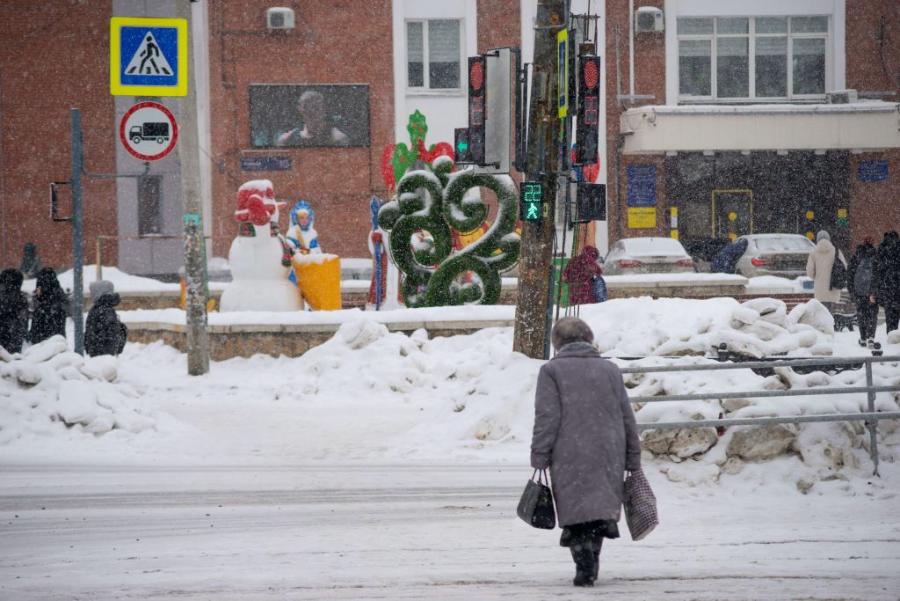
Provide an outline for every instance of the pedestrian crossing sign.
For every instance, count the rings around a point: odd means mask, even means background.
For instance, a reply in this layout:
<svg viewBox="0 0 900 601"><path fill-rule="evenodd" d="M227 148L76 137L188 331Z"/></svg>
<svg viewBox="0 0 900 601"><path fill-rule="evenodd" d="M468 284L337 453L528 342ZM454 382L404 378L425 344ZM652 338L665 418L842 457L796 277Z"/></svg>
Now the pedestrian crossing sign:
<svg viewBox="0 0 900 601"><path fill-rule="evenodd" d="M173 18L112 17L110 27L110 82L112 95L141 96L187 96L188 54L188 24L186 19Z"/></svg>

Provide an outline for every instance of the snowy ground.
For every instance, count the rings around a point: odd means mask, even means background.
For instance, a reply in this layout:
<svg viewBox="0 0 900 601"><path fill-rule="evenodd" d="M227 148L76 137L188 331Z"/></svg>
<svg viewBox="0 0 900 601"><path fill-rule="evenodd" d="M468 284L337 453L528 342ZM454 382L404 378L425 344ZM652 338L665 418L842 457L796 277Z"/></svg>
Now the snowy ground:
<svg viewBox="0 0 900 601"><path fill-rule="evenodd" d="M523 466L317 466L181 468L5 467L0 492L0 598L13 600L128 599L165 600L385 599L500 600L512 599L735 600L757 601L782 599L896 601L900 587L900 530L896 518L896 488L862 479L803 497L790 484L763 477L689 489L674 485L650 472L660 503L662 525L646 540L635 544L626 538L606 542L601 559L601 576L595 590L579 590L571 587L572 565L566 549L558 547L558 532L532 530L515 517L514 507L528 470Z"/></svg>
<svg viewBox="0 0 900 601"><path fill-rule="evenodd" d="M129 345L118 360L84 363L64 351L41 363L34 347L21 363L0 363L0 599L502 599L578 599L605 593L621 599L736 599L897 600L900 589L900 524L896 517L900 478L898 430L884 428L881 478L873 478L865 449L854 443L841 449L842 469L820 463L795 453L744 466L736 475L718 469L730 432L704 456L683 461L645 458L646 469L659 498L662 526L641 544L622 538L604 549L600 590L580 591L571 588L571 562L553 534L530 529L515 518L515 506L526 479L534 384L540 362L512 353L510 328L491 328L472 335L428 340L422 335L391 334L375 321L350 319L332 341L296 359L257 356L214 363L208 376L187 377L185 356L164 345ZM703 301L633 299L606 303L583 311L606 354L625 356L707 348L721 336L745 345L775 331L743 323L753 316L730 299ZM634 382L633 394L771 386L772 380L741 371L740 375L666 376ZM792 354L863 354L852 333L827 334L809 327L780 331L765 344L790 348ZM858 398L806 397L801 403L770 399L733 410L736 416L861 410L864 394ZM642 422L717 411L718 405L654 403L637 412ZM857 372L791 377L793 387L859 384ZM879 382L900 382L896 364L877 368ZM897 410L891 393L878 394L879 410ZM888 344L882 327L878 333L887 354L900 354L900 344ZM797 490L801 478L814 483L806 495Z"/></svg>

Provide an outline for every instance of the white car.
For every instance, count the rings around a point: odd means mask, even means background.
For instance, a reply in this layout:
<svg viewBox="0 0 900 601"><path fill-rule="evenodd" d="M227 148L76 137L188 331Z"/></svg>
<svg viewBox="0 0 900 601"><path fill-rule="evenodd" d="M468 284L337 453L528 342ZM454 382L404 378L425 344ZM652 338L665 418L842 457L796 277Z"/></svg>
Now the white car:
<svg viewBox="0 0 900 601"><path fill-rule="evenodd" d="M658 237L644 237L640 238L628 238L617 241L610 249L603 264L604 275L640 274L653 273L683 273L696 271L694 263L680 242L672 238Z"/></svg>
<svg viewBox="0 0 900 601"><path fill-rule="evenodd" d="M737 260L735 272L746 277L774 276L792 279L806 275L806 266L809 255L815 248L815 244L802 235L796 234L754 234L742 236L737 240L746 240L748 244L744 254Z"/></svg>

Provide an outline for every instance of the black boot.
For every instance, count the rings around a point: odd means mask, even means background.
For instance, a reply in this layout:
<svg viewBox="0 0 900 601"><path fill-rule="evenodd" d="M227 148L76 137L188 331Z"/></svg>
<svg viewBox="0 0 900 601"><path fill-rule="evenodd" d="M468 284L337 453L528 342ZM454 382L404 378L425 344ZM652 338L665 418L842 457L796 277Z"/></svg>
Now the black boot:
<svg viewBox="0 0 900 601"><path fill-rule="evenodd" d="M595 553L593 545L590 542L581 544L573 544L570 548L571 554L576 566L576 574L573 582L574 586L591 587L596 577L597 565Z"/></svg>
<svg viewBox="0 0 900 601"><path fill-rule="evenodd" d="M594 541L593 554L593 581L597 581L599 570L599 557L601 549L603 539L601 536L598 540Z"/></svg>

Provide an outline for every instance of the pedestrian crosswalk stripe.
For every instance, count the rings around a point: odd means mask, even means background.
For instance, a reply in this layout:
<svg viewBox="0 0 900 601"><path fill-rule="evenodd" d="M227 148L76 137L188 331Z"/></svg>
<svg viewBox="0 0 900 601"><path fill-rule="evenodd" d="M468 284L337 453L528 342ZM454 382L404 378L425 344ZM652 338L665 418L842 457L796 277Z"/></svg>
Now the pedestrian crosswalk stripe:
<svg viewBox="0 0 900 601"><path fill-rule="evenodd" d="M125 74L132 75L142 75L167 77L172 75L172 69L155 38L149 29L144 36L142 41L129 62L125 70Z"/></svg>

